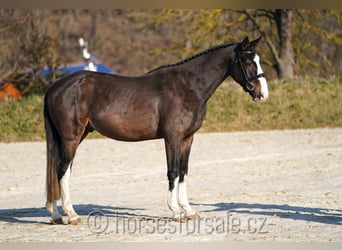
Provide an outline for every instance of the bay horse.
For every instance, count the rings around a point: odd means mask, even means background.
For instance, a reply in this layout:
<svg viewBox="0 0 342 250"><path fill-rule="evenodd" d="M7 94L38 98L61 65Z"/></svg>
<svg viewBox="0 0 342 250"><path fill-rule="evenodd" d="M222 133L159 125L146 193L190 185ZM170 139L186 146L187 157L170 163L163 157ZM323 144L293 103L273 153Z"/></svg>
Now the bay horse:
<svg viewBox="0 0 342 250"><path fill-rule="evenodd" d="M46 133L47 157L46 191L47 197L46 208L51 214L51 224L64 224L57 207L57 201L62 198L62 208L67 216L69 224L77 224L81 222L80 218L75 211L71 202L69 188L69 179L73 160L78 146L88 133L95 130L105 136L118 140L129 142L164 138L167 163L168 191L167 204L173 215L174 220L183 222L189 219L198 219L199 215L190 205L187 198L186 183L189 156L194 134L201 126L205 117L207 102L214 92L229 75L256 101L265 101L268 97L267 81L260 65L259 57L256 53L256 49L261 37L250 42L247 37L240 42L225 44L214 47L174 64L161 66L141 76L133 77L86 71L80 71L54 82L48 89L44 98L44 120Z"/></svg>

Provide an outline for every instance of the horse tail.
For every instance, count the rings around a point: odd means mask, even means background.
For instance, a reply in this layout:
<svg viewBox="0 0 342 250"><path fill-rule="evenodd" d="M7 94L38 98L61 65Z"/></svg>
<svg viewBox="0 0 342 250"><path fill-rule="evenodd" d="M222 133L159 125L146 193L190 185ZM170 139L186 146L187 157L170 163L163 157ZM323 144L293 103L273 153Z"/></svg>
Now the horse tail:
<svg viewBox="0 0 342 250"><path fill-rule="evenodd" d="M61 140L57 130L52 121L49 113L46 100L46 95L44 101L44 120L46 136L47 154L47 158L46 181L46 189L47 201L50 202L61 199L60 187L58 177L58 169L61 163Z"/></svg>

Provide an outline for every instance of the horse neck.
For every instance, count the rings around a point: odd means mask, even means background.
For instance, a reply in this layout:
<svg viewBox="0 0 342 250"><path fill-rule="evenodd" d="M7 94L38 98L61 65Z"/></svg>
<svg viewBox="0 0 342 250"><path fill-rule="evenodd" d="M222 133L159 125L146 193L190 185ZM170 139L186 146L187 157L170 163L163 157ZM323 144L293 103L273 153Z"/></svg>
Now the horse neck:
<svg viewBox="0 0 342 250"><path fill-rule="evenodd" d="M193 59L193 62L189 62L183 65L185 67L183 68L187 73L184 77L188 75L191 76L190 79L184 79L189 87L192 91L196 91L197 96L206 102L210 98L226 77L230 75L230 68L234 59L234 51L233 53L234 46L230 46L210 51L206 54L202 55L195 59Z"/></svg>

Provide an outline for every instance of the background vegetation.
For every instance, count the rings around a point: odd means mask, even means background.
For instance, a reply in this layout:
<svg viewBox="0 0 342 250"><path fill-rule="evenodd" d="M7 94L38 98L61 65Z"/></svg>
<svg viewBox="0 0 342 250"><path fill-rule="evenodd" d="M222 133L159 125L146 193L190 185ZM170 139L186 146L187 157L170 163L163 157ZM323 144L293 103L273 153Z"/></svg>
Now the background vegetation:
<svg viewBox="0 0 342 250"><path fill-rule="evenodd" d="M252 39L262 35L264 39L259 48L264 70L269 79L286 78L295 76L318 77L340 76L342 72L342 31L341 27L342 17L342 9L316 10L227 10L223 9L193 10L174 9L152 10L25 10L8 10L0 9L0 85L9 80L15 83L26 96L35 93L42 94L50 81L56 79L57 75L53 75L48 79L42 78L39 71L47 66L55 70L58 66L83 61L78 41L78 37L83 37L88 41L90 52L107 65L120 74L131 75L140 75L160 65L173 63L210 47L227 42L240 41L247 35Z"/></svg>
<svg viewBox="0 0 342 250"><path fill-rule="evenodd" d="M342 126L342 110L341 106L342 94L342 85L339 78L321 79L293 79L281 82L280 84L278 80L269 82L270 92L270 97L268 101L264 103L254 103L248 94L244 93L240 86L232 81L228 81L224 82L209 100L207 114L203 126L200 131L205 132L239 131L250 130L285 129L324 127L335 127ZM43 96L33 95L16 101L0 103L0 141L6 142L15 141L45 140L45 136L42 112L43 112ZM96 138L101 136L95 132L87 138Z"/></svg>
<svg viewBox="0 0 342 250"><path fill-rule="evenodd" d="M221 86L208 103L207 118L201 131L225 131L342 126L342 110L341 105L342 85L341 81L342 65L342 9L316 10L263 10L226 10L222 9L196 10L169 9L159 10L12 10L0 9L0 89L8 82L12 82L26 97L18 101L0 102L0 141L44 140L44 133L42 111L42 97L47 86L59 76L56 72L47 78L42 78L40 72L45 66L55 69L59 66L83 61L78 41L78 37L84 37L88 42L90 52L108 66L120 74L129 75L139 75L161 65L173 63L210 47L227 42L240 41L247 35L252 39L262 35L264 39L259 48L263 68L269 81L270 98L266 103L258 104L252 103L249 96L242 92L240 87L228 81Z"/></svg>

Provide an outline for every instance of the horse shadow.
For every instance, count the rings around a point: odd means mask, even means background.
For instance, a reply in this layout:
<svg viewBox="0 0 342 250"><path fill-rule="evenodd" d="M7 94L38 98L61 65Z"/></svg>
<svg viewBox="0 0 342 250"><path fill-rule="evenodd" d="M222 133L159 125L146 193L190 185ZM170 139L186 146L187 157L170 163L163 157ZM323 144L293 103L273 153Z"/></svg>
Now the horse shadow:
<svg viewBox="0 0 342 250"><path fill-rule="evenodd" d="M95 211L99 211L109 218L119 218L117 219L134 218L156 219L165 220L169 220L168 217L155 216L149 215L142 213L145 209L141 208L126 208L122 207L106 206L90 204L81 204L79 205L75 205L73 206L78 215L83 216L88 216ZM31 208L18 208L0 209L0 221L11 223L28 224L50 224L50 214L45 207L33 207ZM62 207L58 206L59 211L62 215Z"/></svg>
<svg viewBox="0 0 342 250"><path fill-rule="evenodd" d="M342 225L342 210L332 210L325 208L320 208L299 206L268 204L261 204L255 203L251 204L247 203L192 203L193 206L197 206L203 216L210 216L210 213L224 211L231 213L254 215L269 217L277 216L284 219L301 220L311 222L315 222L334 225ZM145 213L146 209L142 208L132 208L87 204L73 205L75 210L80 216L87 216L94 211L100 211L108 217L121 219L130 218L147 219L170 220L170 217L154 216ZM0 221L11 223L28 224L50 224L50 213L43 207L39 207L37 208L20 208L0 209ZM63 210L59 207L60 212Z"/></svg>
<svg viewBox="0 0 342 250"><path fill-rule="evenodd" d="M331 209L314 207L294 206L285 204L283 205L274 204L242 203L215 203L209 204L199 203L192 205L197 205L202 207L202 213L208 213L212 212L225 211L230 213L234 213L270 217L276 216L285 219L299 220L311 222L316 222L325 224L338 225L342 225L342 210L338 209ZM211 207L207 209L205 207Z"/></svg>

